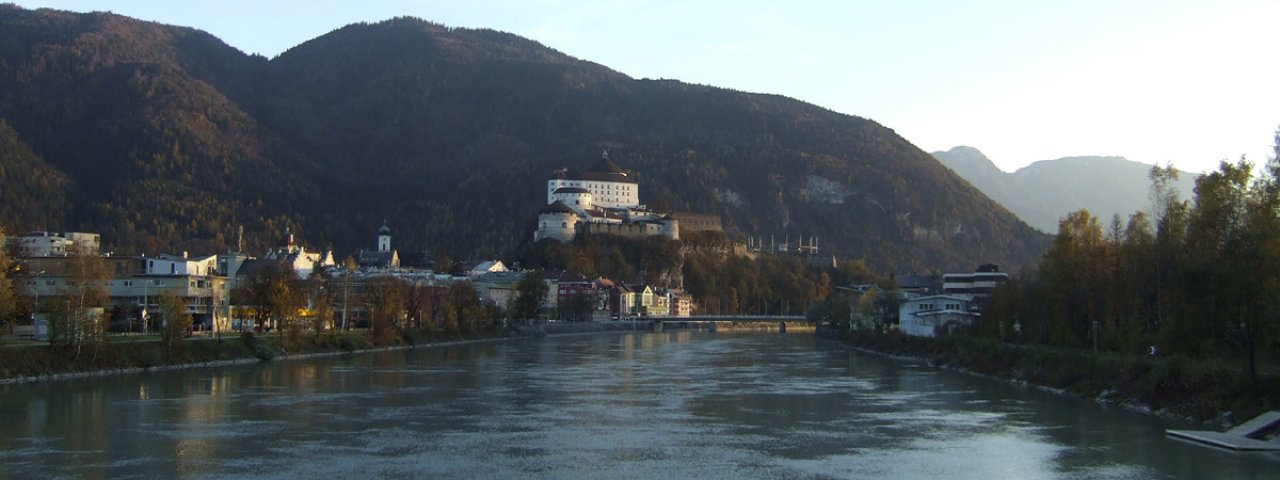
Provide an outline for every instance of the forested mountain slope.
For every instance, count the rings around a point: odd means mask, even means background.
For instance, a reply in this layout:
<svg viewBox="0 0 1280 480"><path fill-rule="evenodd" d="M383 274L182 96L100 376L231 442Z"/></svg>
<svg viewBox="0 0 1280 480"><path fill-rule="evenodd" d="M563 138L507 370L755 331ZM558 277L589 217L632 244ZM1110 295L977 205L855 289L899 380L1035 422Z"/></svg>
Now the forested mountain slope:
<svg viewBox="0 0 1280 480"><path fill-rule="evenodd" d="M636 80L594 63L578 60L514 35L486 30L454 29L411 18L348 26L300 45L273 59L246 55L203 32L99 13L83 14L0 6L0 117L12 127L11 138L66 182L64 212L40 221L6 212L0 220L12 230L51 228L101 231L105 243L123 253L187 250L222 251L234 242L236 226L245 225L247 246L257 248L276 242L286 224L314 246L334 246L340 254L371 245L374 231L384 220L396 230L396 247L458 258L501 255L530 240L536 214L545 198L545 180L556 168L583 168L595 162L603 150L640 181L641 200L658 208L720 214L731 235L818 236L822 250L884 268L969 268L983 261L1022 266L1035 258L1048 241L890 129L876 123L779 96L754 94L664 80Z"/></svg>

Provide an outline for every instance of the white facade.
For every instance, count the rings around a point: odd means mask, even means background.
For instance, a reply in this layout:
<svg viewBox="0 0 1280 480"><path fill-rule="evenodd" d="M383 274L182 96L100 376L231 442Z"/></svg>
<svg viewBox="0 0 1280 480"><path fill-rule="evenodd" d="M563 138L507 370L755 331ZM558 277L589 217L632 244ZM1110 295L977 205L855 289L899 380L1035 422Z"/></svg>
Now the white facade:
<svg viewBox="0 0 1280 480"><path fill-rule="evenodd" d="M55 232L41 231L30 233L26 235L9 237L5 243L14 247L18 256L27 257L66 256L78 251L84 254L97 255L100 251L100 234L77 232Z"/></svg>
<svg viewBox="0 0 1280 480"><path fill-rule="evenodd" d="M544 239L553 239L562 242L568 242L574 237L579 220L579 216L575 212L569 211L545 210L539 214L539 228L535 231L534 240L537 241Z"/></svg>
<svg viewBox="0 0 1280 480"><path fill-rule="evenodd" d="M970 273L947 273L942 276L942 293L949 295L961 295L973 297L990 297L998 287L1009 280L1008 273L1000 272L996 265L982 265L977 271Z"/></svg>
<svg viewBox="0 0 1280 480"><path fill-rule="evenodd" d="M385 225L379 230L378 241L378 252L391 252L391 238L390 229Z"/></svg>
<svg viewBox="0 0 1280 480"><path fill-rule="evenodd" d="M547 206L539 211L538 225L533 240L552 239L562 242L570 241L580 232L636 237L659 235L674 239L679 239L679 223L673 218L650 211L639 203L638 185L605 155L597 166L585 173L558 171L553 179L548 181Z"/></svg>
<svg viewBox="0 0 1280 480"><path fill-rule="evenodd" d="M548 181L547 203L553 203L557 198L556 191L565 188L578 188L585 189L590 195L595 206L602 208L630 208L639 206L638 193L638 184L631 181L621 181L593 180L574 178L556 178ZM617 174L621 178L625 178L625 175ZM585 177L592 175L581 175Z"/></svg>
<svg viewBox="0 0 1280 480"><path fill-rule="evenodd" d="M904 334L916 336L933 337L970 326L980 315L973 309L972 300L964 296L942 295L931 295L905 300L899 306L899 328Z"/></svg>
<svg viewBox="0 0 1280 480"><path fill-rule="evenodd" d="M214 274L218 266L218 259L216 255L200 258L188 258L184 252L183 256L162 255L158 257L145 258L144 275L183 275L202 276Z"/></svg>
<svg viewBox="0 0 1280 480"><path fill-rule="evenodd" d="M302 246L291 245L283 249L274 250L265 255L263 259L282 261L289 263L299 278L304 279L309 278L312 272L318 267L333 267L335 263L331 252L309 252Z"/></svg>

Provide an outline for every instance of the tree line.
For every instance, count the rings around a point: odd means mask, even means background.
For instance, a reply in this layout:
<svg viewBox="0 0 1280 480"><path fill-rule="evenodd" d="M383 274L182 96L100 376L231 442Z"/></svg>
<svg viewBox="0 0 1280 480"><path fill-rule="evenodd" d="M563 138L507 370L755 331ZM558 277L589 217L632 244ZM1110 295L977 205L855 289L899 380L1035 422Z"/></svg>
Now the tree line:
<svg viewBox="0 0 1280 480"><path fill-rule="evenodd" d="M1075 211L1061 220L1058 234L1036 268L1002 286L992 298L978 329L979 333L1008 340L1053 346L1206 358L1240 359L1248 376L1256 382L1259 361L1280 359L1277 329L1280 325L1280 305L1275 301L1280 289L1280 133L1276 134L1276 155L1259 170L1250 161L1222 162L1217 170L1197 178L1194 199L1181 199L1171 186L1178 173L1170 166L1150 170L1152 210L1132 214L1126 222L1116 215L1106 226L1086 210Z"/></svg>

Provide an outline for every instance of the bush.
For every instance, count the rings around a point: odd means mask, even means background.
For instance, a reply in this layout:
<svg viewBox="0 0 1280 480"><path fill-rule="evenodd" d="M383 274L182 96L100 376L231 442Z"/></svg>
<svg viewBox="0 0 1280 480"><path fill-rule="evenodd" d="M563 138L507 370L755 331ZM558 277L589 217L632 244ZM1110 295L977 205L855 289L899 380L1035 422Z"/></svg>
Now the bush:
<svg viewBox="0 0 1280 480"><path fill-rule="evenodd" d="M245 346L248 348L252 355L264 361L271 360L276 356L276 352L259 339L253 332L245 332L241 334L241 338Z"/></svg>

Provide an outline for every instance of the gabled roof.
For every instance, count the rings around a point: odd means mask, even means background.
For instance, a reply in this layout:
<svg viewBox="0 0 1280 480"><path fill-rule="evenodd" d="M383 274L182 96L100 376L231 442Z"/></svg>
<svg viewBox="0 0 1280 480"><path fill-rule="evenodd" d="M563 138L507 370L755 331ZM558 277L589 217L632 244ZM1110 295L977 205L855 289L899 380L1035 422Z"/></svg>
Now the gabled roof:
<svg viewBox="0 0 1280 480"><path fill-rule="evenodd" d="M356 255L356 261L359 266L366 267L388 267L395 266L397 256L395 251L387 251L359 250Z"/></svg>
<svg viewBox="0 0 1280 480"><path fill-rule="evenodd" d="M587 173L595 173L618 174L626 177L626 173L624 170L609 159L606 152Z"/></svg>

